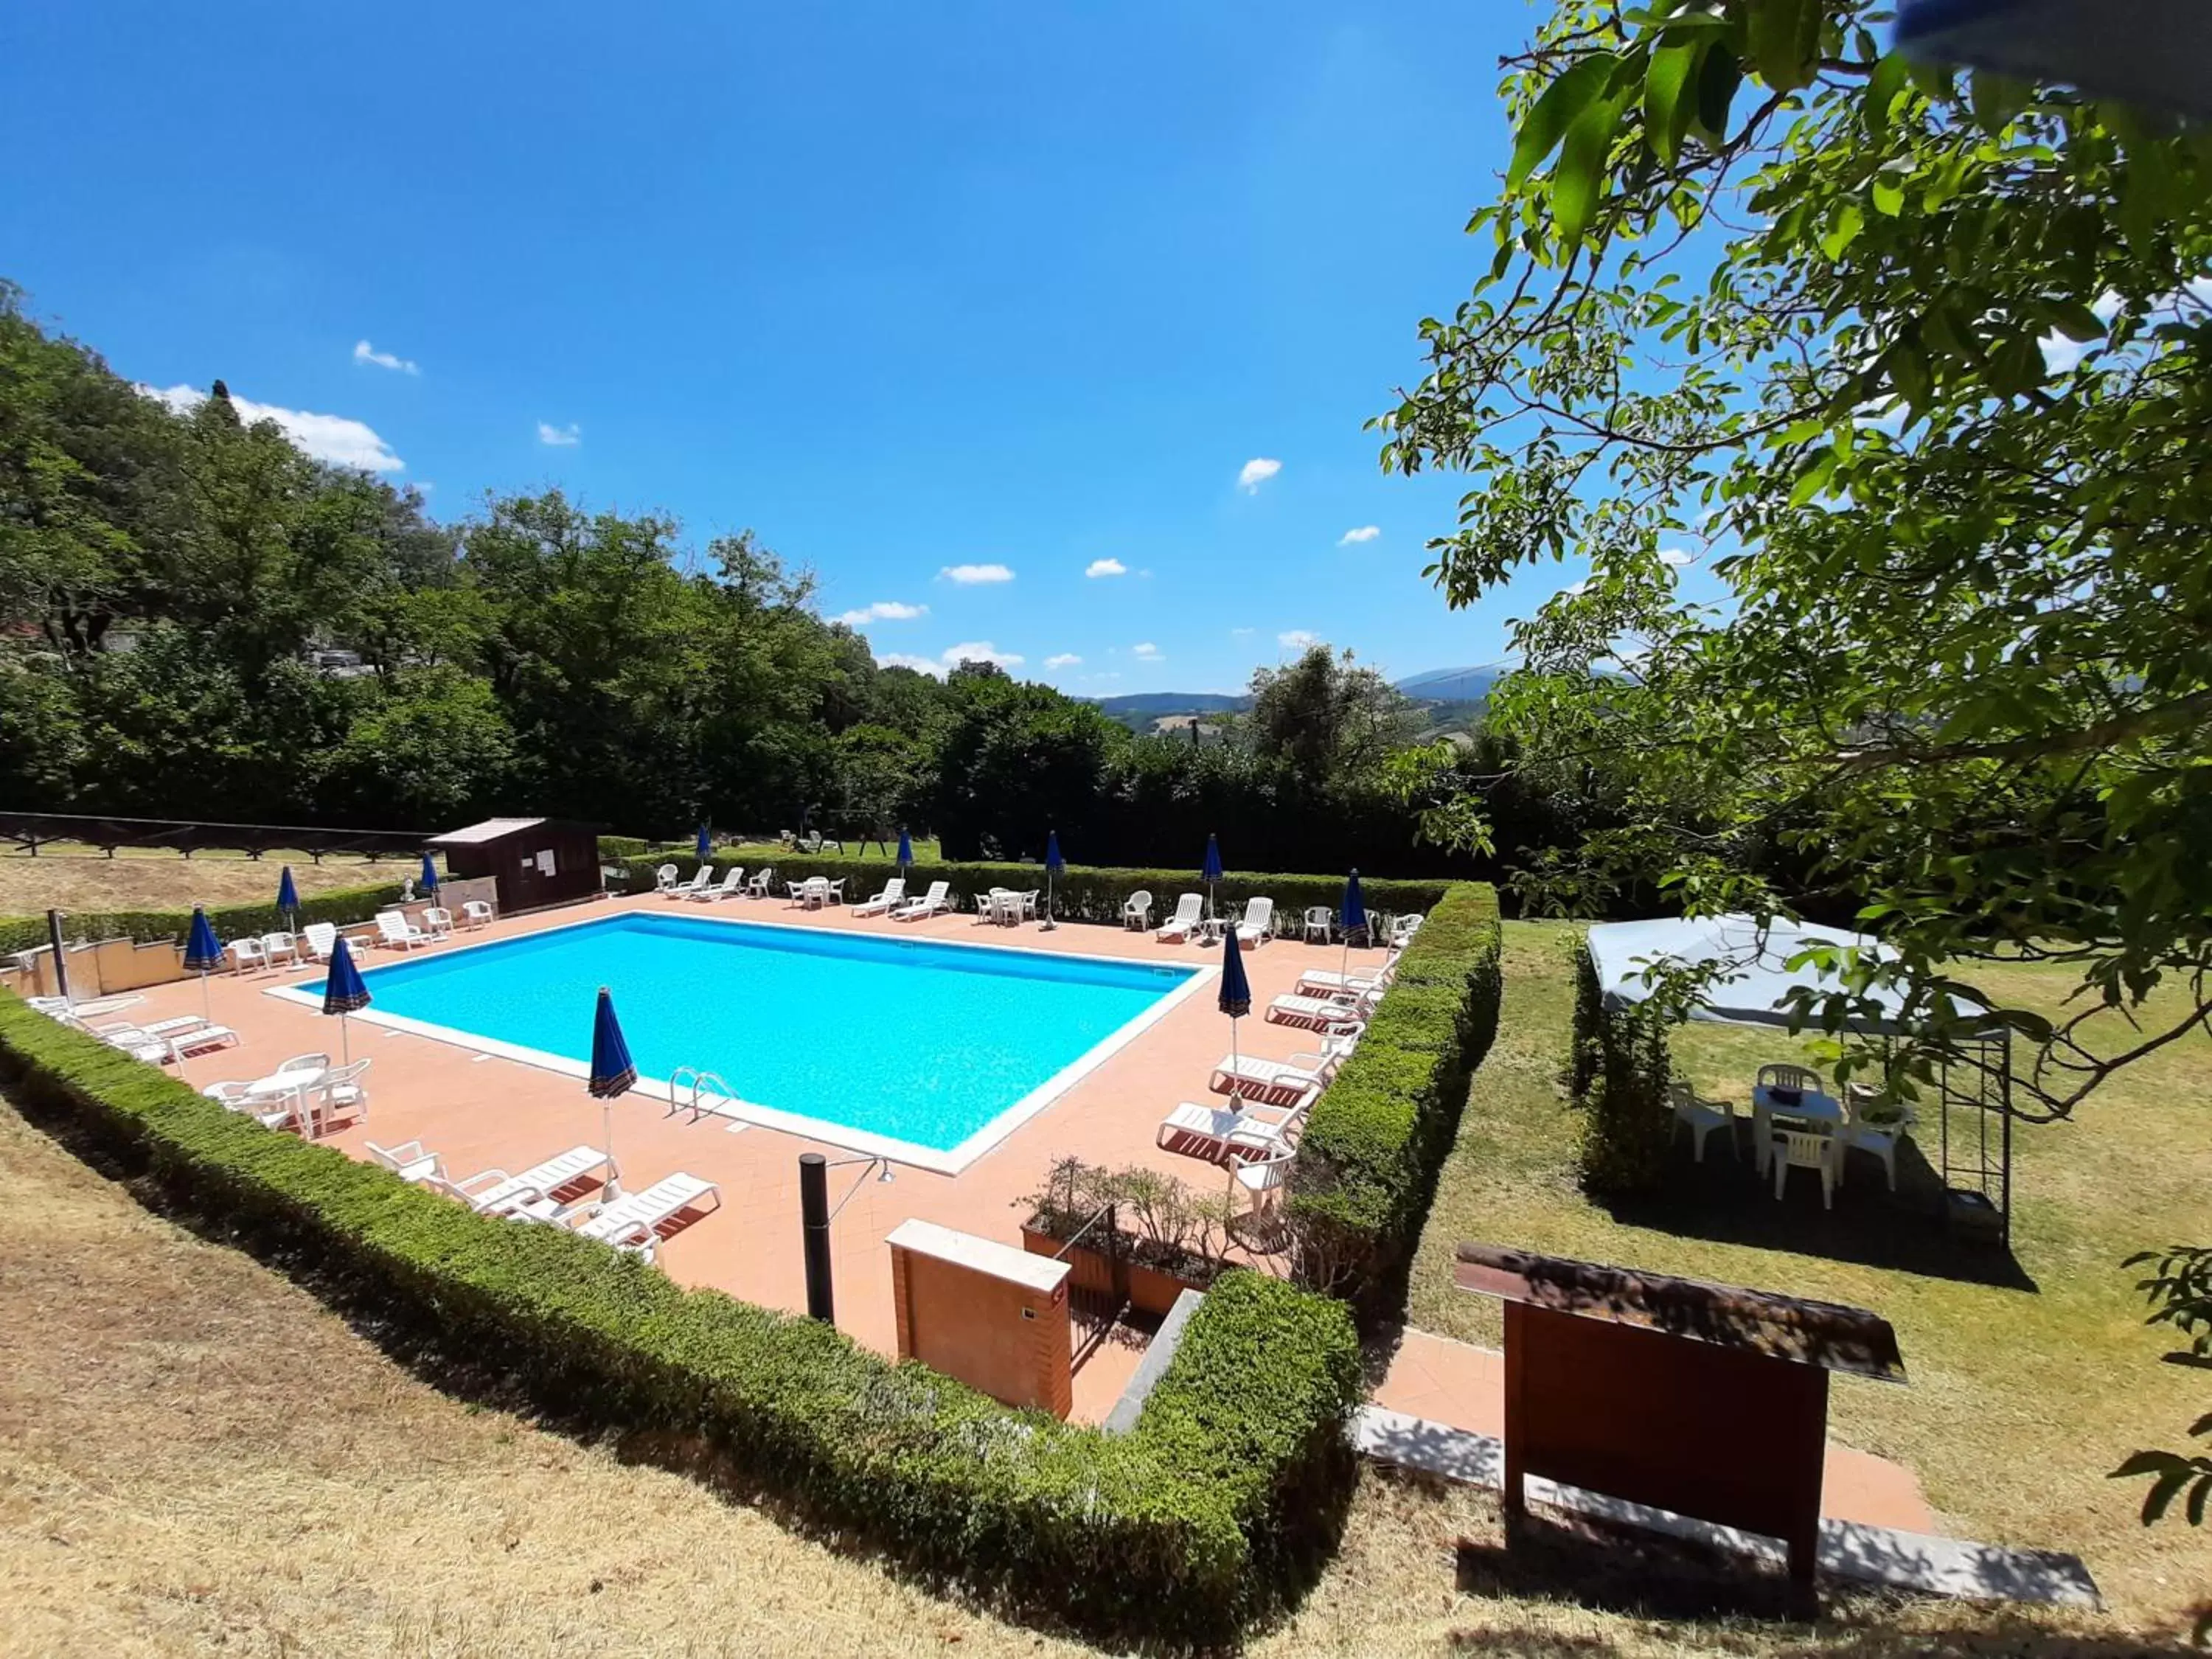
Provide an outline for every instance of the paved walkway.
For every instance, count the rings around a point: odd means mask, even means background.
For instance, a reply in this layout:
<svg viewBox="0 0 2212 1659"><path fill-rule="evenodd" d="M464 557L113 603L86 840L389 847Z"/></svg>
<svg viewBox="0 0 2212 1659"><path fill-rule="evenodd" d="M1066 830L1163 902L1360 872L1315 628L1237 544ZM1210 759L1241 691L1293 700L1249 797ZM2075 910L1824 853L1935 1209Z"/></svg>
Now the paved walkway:
<svg viewBox="0 0 2212 1659"><path fill-rule="evenodd" d="M1432 1424L1497 1438L1504 1434L1504 1371L1502 1353L1409 1328L1404 1334L1385 1377L1372 1396L1373 1406ZM1900 1464L1832 1443L1827 1445L1821 1511L1828 1518L1918 1534L1935 1534L1936 1523L1911 1471Z"/></svg>

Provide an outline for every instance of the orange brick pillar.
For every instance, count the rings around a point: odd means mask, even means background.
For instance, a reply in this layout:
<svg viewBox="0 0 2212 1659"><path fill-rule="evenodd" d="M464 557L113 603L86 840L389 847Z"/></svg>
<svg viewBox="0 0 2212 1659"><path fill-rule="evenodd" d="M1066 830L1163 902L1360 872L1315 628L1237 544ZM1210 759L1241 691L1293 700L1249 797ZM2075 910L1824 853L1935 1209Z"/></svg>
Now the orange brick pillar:
<svg viewBox="0 0 2212 1659"><path fill-rule="evenodd" d="M1072 1339L1067 1300L1068 1265L928 1222L909 1218L890 1235L898 1354L921 1361L1010 1405L1042 1409L1064 1419L1072 1410Z"/></svg>

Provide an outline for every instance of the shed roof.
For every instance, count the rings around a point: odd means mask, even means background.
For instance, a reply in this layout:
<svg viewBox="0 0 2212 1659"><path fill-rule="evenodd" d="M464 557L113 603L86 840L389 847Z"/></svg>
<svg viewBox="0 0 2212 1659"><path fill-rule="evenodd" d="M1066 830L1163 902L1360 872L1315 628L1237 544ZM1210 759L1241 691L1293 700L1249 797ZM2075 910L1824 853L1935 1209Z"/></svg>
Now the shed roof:
<svg viewBox="0 0 2212 1659"><path fill-rule="evenodd" d="M502 840L522 832L535 830L553 830L597 834L602 826L586 823L538 817L495 817L434 837L426 844L435 848L482 844Z"/></svg>
<svg viewBox="0 0 2212 1659"><path fill-rule="evenodd" d="M1460 1288L1577 1316L1623 1324L1780 1360L1900 1382L1906 1378L1894 1331L1889 1322L1867 1310L1765 1291L1596 1264L1480 1243L1460 1244L1455 1276Z"/></svg>

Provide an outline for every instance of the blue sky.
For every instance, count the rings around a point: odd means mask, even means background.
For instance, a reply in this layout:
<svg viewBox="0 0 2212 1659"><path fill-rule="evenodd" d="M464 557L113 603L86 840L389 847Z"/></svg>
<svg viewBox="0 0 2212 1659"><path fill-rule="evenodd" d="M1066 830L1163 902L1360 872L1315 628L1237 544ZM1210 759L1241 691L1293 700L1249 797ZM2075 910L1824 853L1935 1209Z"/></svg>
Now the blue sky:
<svg viewBox="0 0 2212 1659"><path fill-rule="evenodd" d="M1548 566L1458 614L1420 577L1423 539L1450 526L1462 478L1386 478L1364 422L1419 374L1416 324L1463 297L1479 260L1462 227L1506 159L1493 63L1534 25L1527 7L744 7L100 5L12 7L0 26L1 259L39 310L151 387L204 386L217 375L250 402L319 417L312 443L426 488L440 516L463 514L483 494L562 486L595 505L673 513L694 541L744 526L820 575L826 614L900 606L863 624L878 657L936 660L964 644L1022 659L1017 671L1082 693L1234 689L1308 635L1349 646L1396 674L1495 659L1509 624L1582 571Z"/></svg>

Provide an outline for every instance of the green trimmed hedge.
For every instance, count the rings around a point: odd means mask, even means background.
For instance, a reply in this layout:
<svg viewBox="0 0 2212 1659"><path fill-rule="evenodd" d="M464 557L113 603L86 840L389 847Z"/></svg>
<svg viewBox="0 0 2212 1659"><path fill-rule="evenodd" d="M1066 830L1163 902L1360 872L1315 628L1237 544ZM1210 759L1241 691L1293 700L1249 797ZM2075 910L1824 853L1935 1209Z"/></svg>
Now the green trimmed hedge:
<svg viewBox="0 0 2212 1659"><path fill-rule="evenodd" d="M1069 866L1054 882L1054 915L1063 921L1118 924L1126 899L1139 890L1152 892L1155 925L1170 913L1180 893L1204 890L1194 870L1150 870ZM1230 872L1216 886L1218 903L1226 908L1262 894L1274 897L1279 930L1294 934L1302 925L1305 908L1319 905L1335 912L1342 899L1344 876ZM793 854L766 858L718 851L713 860L719 869L743 862L750 871L766 862L782 878L846 878L848 900L870 896L898 871L880 860ZM995 885L1024 890L1046 886L1045 871L1036 864L916 862L908 873L908 892L919 896L933 880L949 881L953 896L964 902ZM1395 914L1429 913L1453 884L1441 880L1363 880L1363 896L1369 909ZM689 852L640 856L626 860L631 892L651 890L659 866L672 862L687 881L697 868L696 857Z"/></svg>
<svg viewBox="0 0 2212 1659"><path fill-rule="evenodd" d="M601 859L607 861L625 860L642 856L652 844L644 838L604 835L598 837L598 852Z"/></svg>
<svg viewBox="0 0 2212 1659"><path fill-rule="evenodd" d="M1571 1096L1583 1109L1577 1139L1577 1158L1583 1185L1593 1194L1613 1198L1654 1190L1662 1180L1673 1122L1668 1094L1674 1074L1667 1024L1651 1001L1610 1010L1604 1003L1594 962L1586 940L1577 937L1571 947L1576 992L1567 1077Z"/></svg>
<svg viewBox="0 0 2212 1659"><path fill-rule="evenodd" d="M596 1422L668 1436L676 1462L701 1451L747 1482L926 1572L1094 1631L1219 1644L1279 1603L1347 1489L1346 1419L1361 1391L1356 1333L1345 1307L1262 1274L1228 1273L1206 1297L1132 1433L1118 1437L1008 1408L916 1364L892 1364L827 1326L677 1285L655 1268L562 1231L489 1219L337 1152L269 1129L206 1100L175 1079L0 996L0 1075L21 1098L72 1121L128 1166L147 1170L171 1203L216 1221L274 1257L313 1261L356 1304L453 1353L497 1356L544 1406Z"/></svg>
<svg viewBox="0 0 2212 1659"><path fill-rule="evenodd" d="M69 912L64 918L64 933L70 941L94 942L120 937L147 944L167 938L182 942L189 932L192 913L186 909ZM296 914L299 923L327 922L343 925L369 920L377 911L398 902L403 888L396 882L323 893L304 898ZM279 930L288 925L272 899L269 902L210 907L207 913L218 937L223 940ZM34 948L49 940L45 917L0 917L0 955Z"/></svg>
<svg viewBox="0 0 2212 1659"><path fill-rule="evenodd" d="M1402 957L1397 977L1377 1006L1364 1037L1313 1108L1292 1170L1289 1206L1302 1280L1350 1298L1370 1318L1389 1313L1419 1237L1444 1158L1453 1144L1470 1079L1495 1036L1501 997L1500 934L1496 892L1487 884L1455 885L1433 909Z"/></svg>

